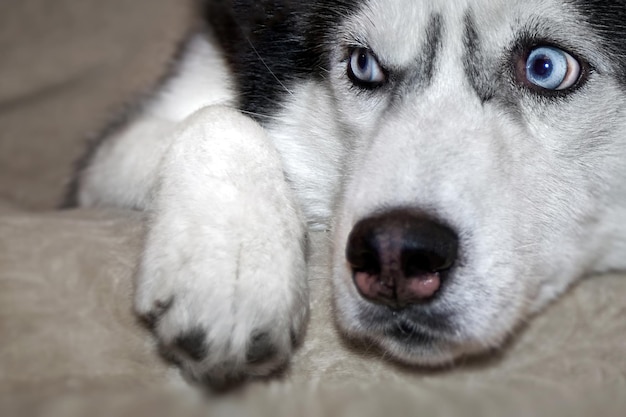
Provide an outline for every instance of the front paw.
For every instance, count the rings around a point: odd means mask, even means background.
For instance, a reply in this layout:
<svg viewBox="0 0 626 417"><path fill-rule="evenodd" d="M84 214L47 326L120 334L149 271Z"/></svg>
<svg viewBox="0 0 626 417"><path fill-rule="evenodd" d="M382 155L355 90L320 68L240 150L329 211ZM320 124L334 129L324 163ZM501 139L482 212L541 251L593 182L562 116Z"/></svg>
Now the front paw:
<svg viewBox="0 0 626 417"><path fill-rule="evenodd" d="M179 138L164 162L163 180L157 198L138 278L135 305L138 314L151 322L163 352L180 365L186 375L195 380L220 385L250 377L270 375L288 363L295 345L302 336L308 315L308 289L305 264L305 230L281 169L279 158L269 145L261 128L251 120L231 110L217 108L199 112L179 134Z"/></svg>
<svg viewBox="0 0 626 417"><path fill-rule="evenodd" d="M207 382L212 385L222 385L252 376L265 376L287 365L296 344L302 336L308 314L308 295L305 280L299 279L304 273L304 259L302 250L267 237L254 236L250 241L231 241L225 248L226 238L216 247L216 240L199 231L187 230L185 236L161 235L156 231L149 238L141 269L136 296L136 309L139 315L151 324L164 354L178 364L192 380Z"/></svg>

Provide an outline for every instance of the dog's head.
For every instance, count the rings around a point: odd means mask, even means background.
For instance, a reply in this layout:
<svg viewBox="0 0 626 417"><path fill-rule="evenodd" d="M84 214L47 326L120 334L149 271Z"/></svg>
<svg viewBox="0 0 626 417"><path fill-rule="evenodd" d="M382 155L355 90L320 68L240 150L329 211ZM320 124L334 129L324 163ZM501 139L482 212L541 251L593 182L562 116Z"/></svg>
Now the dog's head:
<svg viewBox="0 0 626 417"><path fill-rule="evenodd" d="M339 216L335 225L334 281L339 325L350 335L374 341L396 358L410 363L439 364L498 345L526 318L586 273L625 267L626 197L626 2L618 1L551 0L547 1L461 1L367 0L346 16L336 33L331 34L330 66L327 78L336 108L332 110L347 133L345 147L351 153Z"/></svg>

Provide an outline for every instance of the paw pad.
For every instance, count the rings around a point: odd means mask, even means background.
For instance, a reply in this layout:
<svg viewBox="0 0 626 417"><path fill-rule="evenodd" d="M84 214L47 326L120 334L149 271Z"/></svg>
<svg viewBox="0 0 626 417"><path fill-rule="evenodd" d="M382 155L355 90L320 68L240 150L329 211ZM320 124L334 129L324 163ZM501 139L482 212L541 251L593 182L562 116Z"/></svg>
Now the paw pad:
<svg viewBox="0 0 626 417"><path fill-rule="evenodd" d="M273 342L269 333L267 332L257 332L252 336L246 355L246 360L248 364L258 364L270 361L279 353L278 349Z"/></svg>
<svg viewBox="0 0 626 417"><path fill-rule="evenodd" d="M149 328L154 329L159 320L171 307L173 303L173 297L164 302L160 300L155 302L154 303L152 310L144 314L140 314L141 319Z"/></svg>
<svg viewBox="0 0 626 417"><path fill-rule="evenodd" d="M173 348L178 351L187 356L194 361L199 362L205 359L209 352L209 347L205 341L206 339L206 332L199 328L197 328L181 335L176 338L173 343Z"/></svg>

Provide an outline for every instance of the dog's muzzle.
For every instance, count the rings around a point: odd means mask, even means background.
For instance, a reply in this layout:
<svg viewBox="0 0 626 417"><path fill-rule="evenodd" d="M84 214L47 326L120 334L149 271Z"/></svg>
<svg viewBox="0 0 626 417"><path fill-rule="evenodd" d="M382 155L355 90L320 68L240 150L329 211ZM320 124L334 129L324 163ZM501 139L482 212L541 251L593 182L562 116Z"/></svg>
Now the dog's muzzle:
<svg viewBox="0 0 626 417"><path fill-rule="evenodd" d="M449 228L422 214L406 209L397 209L363 219L357 223L349 236L346 251L346 257L352 268L354 284L362 297L377 304L386 305L394 309L402 309L415 304L425 303L434 298L440 289L447 275L457 259L458 235Z"/></svg>

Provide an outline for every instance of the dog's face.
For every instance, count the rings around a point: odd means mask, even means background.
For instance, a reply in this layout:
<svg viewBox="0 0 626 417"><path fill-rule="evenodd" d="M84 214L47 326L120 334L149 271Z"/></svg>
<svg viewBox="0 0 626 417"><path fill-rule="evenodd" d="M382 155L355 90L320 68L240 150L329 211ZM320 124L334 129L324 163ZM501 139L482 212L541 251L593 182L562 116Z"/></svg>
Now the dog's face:
<svg viewBox="0 0 626 417"><path fill-rule="evenodd" d="M334 283L339 324L348 334L376 342L397 359L413 363L438 364L500 344L529 314L539 309L585 273L626 266L618 251L624 251L626 174L626 48L621 45L626 33L626 2L467 0L463 1L368 0L350 14L332 37L328 80L336 108L332 110L345 130L351 155L335 227Z"/></svg>

